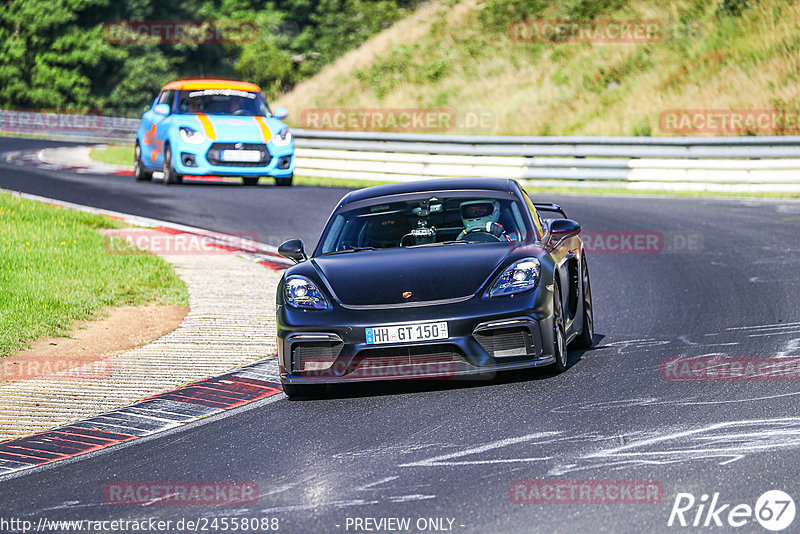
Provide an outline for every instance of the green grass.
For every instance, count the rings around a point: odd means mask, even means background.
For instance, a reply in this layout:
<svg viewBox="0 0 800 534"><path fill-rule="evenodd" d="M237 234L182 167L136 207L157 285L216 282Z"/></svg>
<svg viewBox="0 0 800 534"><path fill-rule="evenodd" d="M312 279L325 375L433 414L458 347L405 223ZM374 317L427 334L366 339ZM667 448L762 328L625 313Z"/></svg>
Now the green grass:
<svg viewBox="0 0 800 534"><path fill-rule="evenodd" d="M276 99L277 104L291 108L290 125L301 125L305 110L324 108L394 109L398 108L447 109L488 112L489 123L457 125L451 132L512 135L684 135L660 124L665 110L746 110L775 109L795 111L800 107L800 38L797 31L800 3L789 0L675 0L667 3L648 0L612 0L601 2L578 0L444 0L422 4L419 10ZM646 43L607 43L519 42L510 35L509 24L519 20L590 19L654 20L662 25L664 40ZM792 133L778 126L752 134Z"/></svg>
<svg viewBox="0 0 800 534"><path fill-rule="evenodd" d="M90 157L94 160L102 163L132 167L134 159L134 146L130 144L124 145L108 145L103 148L93 148L90 152Z"/></svg>
<svg viewBox="0 0 800 534"><path fill-rule="evenodd" d="M156 256L148 254L108 254L105 248L105 237L97 230L122 226L113 219L61 208L0 193L0 323L0 357L8 356L41 336L66 336L75 320L99 318L105 308L123 305L138 305L149 302L184 305L189 302L186 287L167 262Z"/></svg>

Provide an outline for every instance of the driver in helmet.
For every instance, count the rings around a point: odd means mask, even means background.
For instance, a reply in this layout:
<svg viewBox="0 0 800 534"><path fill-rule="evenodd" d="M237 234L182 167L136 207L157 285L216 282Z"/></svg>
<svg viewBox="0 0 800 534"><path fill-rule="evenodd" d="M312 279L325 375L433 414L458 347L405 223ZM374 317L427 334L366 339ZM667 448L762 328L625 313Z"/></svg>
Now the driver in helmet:
<svg viewBox="0 0 800 534"><path fill-rule="evenodd" d="M488 239L494 241L498 241L506 239L504 227L498 223L500 216L500 205L498 201L494 199L487 199L485 200L474 200L462 202L460 207L461 213L461 218L465 228L458 236L456 240L463 240L468 238L471 240L486 240L486 234L493 237Z"/></svg>

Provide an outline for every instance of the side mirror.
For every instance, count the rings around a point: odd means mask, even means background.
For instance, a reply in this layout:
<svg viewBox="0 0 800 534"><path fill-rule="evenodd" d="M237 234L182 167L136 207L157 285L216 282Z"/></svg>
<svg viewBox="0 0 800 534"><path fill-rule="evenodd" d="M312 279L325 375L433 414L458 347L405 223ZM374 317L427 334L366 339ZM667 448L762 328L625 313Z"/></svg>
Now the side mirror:
<svg viewBox="0 0 800 534"><path fill-rule="evenodd" d="M286 241L279 246L278 250L278 254L297 263L299 263L308 259L304 251L304 248L302 240L294 238Z"/></svg>
<svg viewBox="0 0 800 534"><path fill-rule="evenodd" d="M163 103L161 104L157 104L153 109L154 113L166 116L170 114L170 106L167 104Z"/></svg>
<svg viewBox="0 0 800 534"><path fill-rule="evenodd" d="M285 119L289 114L289 109L284 107L279 107L277 108L276 108L274 113L274 117L278 119Z"/></svg>
<svg viewBox="0 0 800 534"><path fill-rule="evenodd" d="M576 221L569 219L555 219L550 222L549 229L549 236L547 242L549 245L553 245L569 237L577 236L581 231L581 225Z"/></svg>

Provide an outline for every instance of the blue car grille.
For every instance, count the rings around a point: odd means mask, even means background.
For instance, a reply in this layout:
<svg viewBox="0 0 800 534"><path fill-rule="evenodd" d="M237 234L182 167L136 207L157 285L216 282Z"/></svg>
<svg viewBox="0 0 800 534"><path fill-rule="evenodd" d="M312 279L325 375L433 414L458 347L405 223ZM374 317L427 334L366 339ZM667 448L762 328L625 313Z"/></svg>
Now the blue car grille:
<svg viewBox="0 0 800 534"><path fill-rule="evenodd" d="M206 154L206 158L211 165L234 167L260 167L268 165L272 158L270 153L265 144L247 143L213 143ZM241 162L223 161L220 153L224 150L238 150L236 149L247 150L258 150L261 154L261 159L256 162Z"/></svg>

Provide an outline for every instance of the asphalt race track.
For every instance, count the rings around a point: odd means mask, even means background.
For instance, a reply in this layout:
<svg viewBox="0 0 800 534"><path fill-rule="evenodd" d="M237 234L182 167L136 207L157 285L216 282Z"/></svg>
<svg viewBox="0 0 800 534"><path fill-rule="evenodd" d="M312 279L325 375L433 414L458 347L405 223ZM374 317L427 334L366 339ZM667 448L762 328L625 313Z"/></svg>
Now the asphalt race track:
<svg viewBox="0 0 800 534"><path fill-rule="evenodd" d="M800 499L800 382L796 380L728 380L676 381L662 377L664 359L730 356L745 358L786 358L800 355L800 202L776 201L570 196L541 196L538 200L559 202L592 235L613 246L612 236L659 232L664 246L635 253L593 253L590 258L596 327L595 349L571 353L571 367L559 377L538 370L482 382L428 383L416 382L335 388L325 399L294 402L282 395L167 433L0 480L0 517L109 520L119 519L278 518L280 533L355 532L355 518L411 518L411 531L437 524L456 532L767 532L753 518L739 529L666 526L677 494L713 495L729 509L740 502L753 506L764 491L778 489ZM132 177L66 174L1 164L0 187L226 232L251 232L270 245L299 235L310 247L344 189L200 184L165 187L158 182L139 184ZM257 502L239 506L105 505L104 484L123 481L206 481L255 482L259 495ZM596 504L511 502L510 483L520 480L555 481L650 481L664 489L659 502ZM0 152L45 146L46 142L2 139ZM699 507L685 513L691 523ZM442 525L427 518L445 518Z"/></svg>

